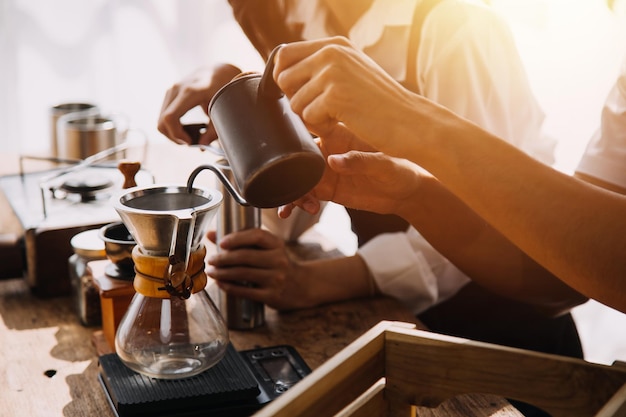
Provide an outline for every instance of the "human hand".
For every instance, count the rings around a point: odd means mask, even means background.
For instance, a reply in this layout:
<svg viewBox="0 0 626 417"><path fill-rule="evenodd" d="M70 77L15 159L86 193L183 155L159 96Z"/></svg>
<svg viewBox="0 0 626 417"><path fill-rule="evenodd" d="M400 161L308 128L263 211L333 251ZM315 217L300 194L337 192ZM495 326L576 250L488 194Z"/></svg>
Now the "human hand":
<svg viewBox="0 0 626 417"><path fill-rule="evenodd" d="M349 40L339 37L311 41L297 42L284 45L276 54L273 74L277 83L289 98L292 109L301 116L308 128L320 137L326 136L335 129L338 124L342 124L351 132L373 148L395 156L402 156L402 144L405 140L397 141L395 133L396 127L406 124L407 111L413 111L417 95L404 88L364 53L353 47Z"/></svg>
<svg viewBox="0 0 626 417"><path fill-rule="evenodd" d="M333 172L326 177L328 181L319 183L312 192L293 203L279 208L280 217L287 217L296 205L307 211L311 212L320 201L332 201L350 208L366 210L383 214L395 214L402 215L411 211L410 206L416 202L416 197L423 178L430 175L423 171L416 165L404 159L390 157L379 152L350 151L343 154L329 155L327 159L328 171Z"/></svg>
<svg viewBox="0 0 626 417"><path fill-rule="evenodd" d="M198 69L171 87L166 93L158 120L158 130L172 141L181 144L192 144L192 139L184 129L180 118L196 106L200 106L207 115L209 103L217 91L241 72L238 68L229 64L220 64L213 68L203 67ZM206 129L199 137L197 143L207 145L217 138L216 132L210 122Z"/></svg>
<svg viewBox="0 0 626 417"><path fill-rule="evenodd" d="M320 201L332 201L334 190L337 185L338 178L336 173L330 169L325 169L321 179L313 189L302 198L298 200L298 204L289 204L278 208L278 213L279 217L286 218L290 216L293 208L297 205L310 214L317 214L321 208ZM373 151L373 149L361 141L351 132L341 124L337 124L326 131L323 138L315 139L325 159L331 154L341 154L354 150Z"/></svg>
<svg viewBox="0 0 626 417"><path fill-rule="evenodd" d="M286 310L309 307L313 304L305 298L309 292L304 289L299 279L299 265L289 257L283 240L267 231L260 229L247 229L227 235L221 239L219 252L208 260L209 268L207 272L209 276L216 280L217 285L226 292L234 296L241 297L261 302L279 310ZM216 242L216 232L211 232L207 235L211 241ZM242 281L252 285L241 285Z"/></svg>

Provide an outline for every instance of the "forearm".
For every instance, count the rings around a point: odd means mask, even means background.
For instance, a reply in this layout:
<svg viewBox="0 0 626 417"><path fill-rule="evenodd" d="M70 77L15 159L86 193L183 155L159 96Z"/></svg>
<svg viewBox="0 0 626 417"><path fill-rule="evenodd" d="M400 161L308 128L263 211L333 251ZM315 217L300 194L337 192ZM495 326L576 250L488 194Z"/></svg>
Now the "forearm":
<svg viewBox="0 0 626 417"><path fill-rule="evenodd" d="M474 281L499 294L533 304L551 314L558 314L585 301L585 298L562 282L546 269L542 267L492 227L434 178L428 177L420 181L420 186L412 204L402 206L402 213L398 213L411 222L428 242Z"/></svg>
<svg viewBox="0 0 626 417"><path fill-rule="evenodd" d="M626 264L624 260L626 228L626 199L618 194L607 192L557 172L525 155L518 150L467 122L446 114L445 109L431 109L428 116L436 121L425 125L428 129L418 126L404 126L405 131L396 137L419 137L415 140L401 141L404 155L432 173L447 187L473 210L506 236L518 247L569 285L581 292L621 310L626 310L626 294L623 290L622 279L626 272ZM397 154L399 149L397 144L386 146L390 152Z"/></svg>
<svg viewBox="0 0 626 417"><path fill-rule="evenodd" d="M574 175L575 177L594 185L626 196L626 188L622 187L618 185L601 179L591 175L580 172L576 172Z"/></svg>
<svg viewBox="0 0 626 417"><path fill-rule="evenodd" d="M309 305L313 306L350 299L371 296L375 291L374 283L365 264L359 255L354 256L299 262L295 278L305 290Z"/></svg>

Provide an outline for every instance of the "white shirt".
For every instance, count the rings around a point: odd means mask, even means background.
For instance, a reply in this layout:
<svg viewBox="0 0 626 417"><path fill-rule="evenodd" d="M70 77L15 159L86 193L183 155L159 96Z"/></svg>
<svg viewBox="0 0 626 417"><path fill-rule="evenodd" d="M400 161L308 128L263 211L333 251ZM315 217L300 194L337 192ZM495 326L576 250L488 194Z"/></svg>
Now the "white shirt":
<svg viewBox="0 0 626 417"><path fill-rule="evenodd" d="M622 63L620 75L608 96L602 110L600 127L592 137L575 171L586 174L621 187L626 188L626 60Z"/></svg>
<svg viewBox="0 0 626 417"><path fill-rule="evenodd" d="M501 18L480 2L457 0L442 0L429 14L424 21L417 59L418 87L424 96L446 107L504 139L538 159L550 165L553 161L554 141L542 137L541 131L544 115L532 93L511 33ZM470 279L429 244L414 228L410 227L406 232L378 235L357 250L373 275L378 287L383 293L400 300L416 314L452 296ZM365 52L398 81L405 81L408 41L414 10L419 0L374 0L371 7L352 28L349 35L351 41ZM328 36L324 29L326 14L321 0L288 0L293 5L300 4L302 8L293 7L291 20L304 25L303 36L307 39Z"/></svg>

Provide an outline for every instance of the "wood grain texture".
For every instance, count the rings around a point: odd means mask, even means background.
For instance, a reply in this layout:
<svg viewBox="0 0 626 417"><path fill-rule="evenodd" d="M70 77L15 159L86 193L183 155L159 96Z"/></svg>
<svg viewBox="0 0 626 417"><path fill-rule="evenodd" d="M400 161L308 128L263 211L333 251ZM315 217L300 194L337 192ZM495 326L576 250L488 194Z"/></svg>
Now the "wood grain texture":
<svg viewBox="0 0 626 417"><path fill-rule="evenodd" d="M99 327L89 328L80 324L71 297L39 298L31 292L23 278L0 281L0 399L2 403L1 416L66 416L114 416L97 379L97 354L111 351ZM379 298L353 301L289 313L281 313L267 308L267 326L250 331L230 331L231 340L238 350L259 347L286 344L294 346L312 368L317 368L382 319L409 320L414 317L394 300Z"/></svg>
<svg viewBox="0 0 626 417"><path fill-rule="evenodd" d="M582 360L505 347L436 334L415 329L405 323L387 323L379 324L336 355L291 390L257 413L257 417L301 415L309 416L328 415L339 412L342 417L364 415L365 410L379 410L383 406L382 416L415 416L424 417L447 416L522 416L504 398L514 398L540 407L555 417L574 416L622 417L626 408L626 370L621 366L608 366L589 363ZM370 384L353 401L353 391L343 398L343 405L330 394L348 386L359 387ZM383 370L384 388L381 387L380 360L384 362Z"/></svg>

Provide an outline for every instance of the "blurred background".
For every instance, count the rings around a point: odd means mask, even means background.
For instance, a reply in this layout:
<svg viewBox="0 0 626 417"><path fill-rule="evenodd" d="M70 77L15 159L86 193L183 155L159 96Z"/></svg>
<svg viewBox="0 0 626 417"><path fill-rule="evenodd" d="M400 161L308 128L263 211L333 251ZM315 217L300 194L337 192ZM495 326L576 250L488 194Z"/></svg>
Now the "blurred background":
<svg viewBox="0 0 626 417"><path fill-rule="evenodd" d="M223 61L234 63L244 70L261 70L264 64L236 24L226 0L54 0L0 0L0 152L21 153L46 153L50 144L49 107L62 102L87 101L96 103L106 112L126 114L130 119L132 126L145 132L150 141L165 141L155 127L164 94L167 89L198 66ZM604 0L490 0L491 4L510 24L536 94L546 114L545 132L558 140L556 169L572 174L587 141L598 126L602 104L617 75L619 66L626 53L626 17L624 1L618 1L612 13ZM574 311L588 360L603 363L626 359L626 316L592 301ZM330 204L317 228L336 242L344 253L353 253L356 246L342 209ZM191 122L203 118L202 111L187 115Z"/></svg>

